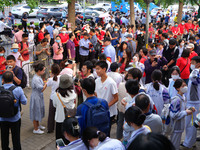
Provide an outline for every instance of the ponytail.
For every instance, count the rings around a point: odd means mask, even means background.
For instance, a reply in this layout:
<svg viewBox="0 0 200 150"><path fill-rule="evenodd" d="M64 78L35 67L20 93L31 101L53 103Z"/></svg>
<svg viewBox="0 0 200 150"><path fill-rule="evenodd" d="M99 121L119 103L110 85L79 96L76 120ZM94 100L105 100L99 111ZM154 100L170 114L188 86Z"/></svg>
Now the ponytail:
<svg viewBox="0 0 200 150"><path fill-rule="evenodd" d="M158 81L155 81L153 84L154 89L158 91L160 86Z"/></svg>
<svg viewBox="0 0 200 150"><path fill-rule="evenodd" d="M97 131L97 136L98 134L99 141L103 142L106 138L107 137L105 133L100 131Z"/></svg>

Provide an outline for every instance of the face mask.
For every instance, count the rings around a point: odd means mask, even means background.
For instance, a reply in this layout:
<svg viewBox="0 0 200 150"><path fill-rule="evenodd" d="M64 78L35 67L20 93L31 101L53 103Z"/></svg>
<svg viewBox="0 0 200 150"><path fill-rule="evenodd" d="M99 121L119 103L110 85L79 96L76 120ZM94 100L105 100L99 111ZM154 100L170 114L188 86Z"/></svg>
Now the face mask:
<svg viewBox="0 0 200 150"><path fill-rule="evenodd" d="M68 33L72 33L72 31L68 31Z"/></svg>
<svg viewBox="0 0 200 150"><path fill-rule="evenodd" d="M60 40L56 40L57 43L60 43Z"/></svg>
<svg viewBox="0 0 200 150"><path fill-rule="evenodd" d="M175 27L178 27L178 25L175 25Z"/></svg>
<svg viewBox="0 0 200 150"><path fill-rule="evenodd" d="M179 44L182 46L184 46L184 43Z"/></svg>
<svg viewBox="0 0 200 150"><path fill-rule="evenodd" d="M4 53L0 53L0 56L4 56Z"/></svg>
<svg viewBox="0 0 200 150"><path fill-rule="evenodd" d="M16 53L17 51L18 53L18 49L13 49L12 51Z"/></svg>
<svg viewBox="0 0 200 150"><path fill-rule="evenodd" d="M97 28L100 30L102 30L102 28Z"/></svg>
<svg viewBox="0 0 200 150"><path fill-rule="evenodd" d="M172 77L171 75L172 79L176 80L179 79L179 75L172 75Z"/></svg>
<svg viewBox="0 0 200 150"><path fill-rule="evenodd" d="M192 69L190 70L194 70L195 69L195 65L191 64L190 68Z"/></svg>
<svg viewBox="0 0 200 150"><path fill-rule="evenodd" d="M183 26L185 23L182 23Z"/></svg>
<svg viewBox="0 0 200 150"><path fill-rule="evenodd" d="M115 32L119 30L115 28L114 30Z"/></svg>
<svg viewBox="0 0 200 150"><path fill-rule="evenodd" d="M179 90L183 93L186 93L188 89L188 87L186 86L182 88Z"/></svg>
<svg viewBox="0 0 200 150"><path fill-rule="evenodd" d="M34 30L30 30L31 34L33 31Z"/></svg>
<svg viewBox="0 0 200 150"><path fill-rule="evenodd" d="M66 31L62 31L61 33L66 33Z"/></svg>

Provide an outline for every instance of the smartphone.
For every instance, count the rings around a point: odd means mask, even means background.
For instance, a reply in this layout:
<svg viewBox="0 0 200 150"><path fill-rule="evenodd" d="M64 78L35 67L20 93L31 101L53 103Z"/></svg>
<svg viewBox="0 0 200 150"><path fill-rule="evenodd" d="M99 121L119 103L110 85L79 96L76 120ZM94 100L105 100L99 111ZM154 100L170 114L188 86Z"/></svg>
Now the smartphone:
<svg viewBox="0 0 200 150"><path fill-rule="evenodd" d="M13 66L9 66L11 65L7 66L7 70L10 71L12 70Z"/></svg>
<svg viewBox="0 0 200 150"><path fill-rule="evenodd" d="M154 61L157 62L159 60L156 58L154 58Z"/></svg>
<svg viewBox="0 0 200 150"><path fill-rule="evenodd" d="M65 145L65 144L63 140L64 139L59 138L61 139L57 139L56 142L56 144L60 147L66 146Z"/></svg>

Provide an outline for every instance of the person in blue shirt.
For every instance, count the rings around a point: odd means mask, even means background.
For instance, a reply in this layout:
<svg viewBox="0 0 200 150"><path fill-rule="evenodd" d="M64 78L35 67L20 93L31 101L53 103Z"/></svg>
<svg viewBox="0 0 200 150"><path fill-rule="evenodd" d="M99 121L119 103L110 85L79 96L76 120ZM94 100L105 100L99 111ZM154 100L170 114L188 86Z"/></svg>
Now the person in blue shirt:
<svg viewBox="0 0 200 150"><path fill-rule="evenodd" d="M46 26L46 29L49 33L50 34L51 42L53 41L53 31L54 29L52 25L53 25L53 22L47 22L47 26ZM51 43L51 44L53 44Z"/></svg>
<svg viewBox="0 0 200 150"><path fill-rule="evenodd" d="M107 36L104 40L104 46L105 44L104 52L103 52L106 56L108 61L111 62L115 62L115 57L116 53L115 49L111 44L111 39L108 37Z"/></svg>
<svg viewBox="0 0 200 150"><path fill-rule="evenodd" d="M18 86L13 90L13 94L16 100L15 104L15 107L18 107L18 111L16 115L14 117L6 118L0 117L1 131L1 144L2 150L9 150L9 129L11 129L12 140L13 144L13 149L16 150L21 150L20 137L21 118L20 109L20 103L24 105L28 104L27 103L27 100L21 87ZM10 87L14 86L13 82L13 78L14 74L10 71L6 71L3 75L2 80L3 86L5 89L9 89Z"/></svg>
<svg viewBox="0 0 200 150"><path fill-rule="evenodd" d="M168 13L165 18L165 24L168 25L170 17Z"/></svg>
<svg viewBox="0 0 200 150"><path fill-rule="evenodd" d="M87 116L88 106L83 103L88 102L94 105L100 100L100 99L95 96L95 80L92 78L86 78L81 81L81 85L83 94L87 97L86 101L79 105L77 109L77 113L76 116L78 117L78 121L81 128L81 134L87 127ZM102 99L101 100L101 105L103 105L103 107L107 110L109 110L108 104L106 100ZM110 113L108 113L109 118L110 117Z"/></svg>

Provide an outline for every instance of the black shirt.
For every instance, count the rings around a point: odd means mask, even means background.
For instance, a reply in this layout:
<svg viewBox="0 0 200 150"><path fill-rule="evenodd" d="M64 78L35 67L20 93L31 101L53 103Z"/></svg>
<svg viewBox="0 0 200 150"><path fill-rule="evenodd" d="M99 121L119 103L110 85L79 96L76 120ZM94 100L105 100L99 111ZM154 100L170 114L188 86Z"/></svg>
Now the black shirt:
<svg viewBox="0 0 200 150"><path fill-rule="evenodd" d="M176 62L179 54L179 50L177 46L175 48L171 49L168 47L165 49L164 48L163 55L166 59L167 59L168 63L172 60L176 61L172 64L173 65L167 66L170 68L176 65Z"/></svg>

